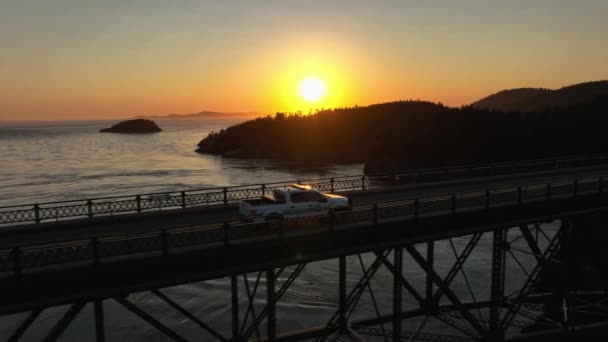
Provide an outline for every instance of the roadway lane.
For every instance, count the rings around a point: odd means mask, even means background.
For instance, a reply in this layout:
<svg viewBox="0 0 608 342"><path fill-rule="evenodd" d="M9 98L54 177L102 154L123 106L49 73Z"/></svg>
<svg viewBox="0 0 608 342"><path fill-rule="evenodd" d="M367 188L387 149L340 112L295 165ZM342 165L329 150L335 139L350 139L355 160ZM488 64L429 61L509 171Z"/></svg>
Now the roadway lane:
<svg viewBox="0 0 608 342"><path fill-rule="evenodd" d="M191 226L207 225L220 222L232 222L238 219L238 212L235 205L227 206L204 207L158 212L154 212L65 221L35 225L4 227L0 234L0 248L6 248L25 245L51 243L59 241L83 239L94 236L126 235L142 233L155 230ZM565 169L540 173L465 179L454 181L414 184L396 187L371 189L363 191L344 192L340 193L352 197L354 205L368 204L378 202L401 201L421 197L445 195L456 193L480 191L490 188L510 187L536 183L542 183L604 175L608 176L608 167L598 167L591 169Z"/></svg>

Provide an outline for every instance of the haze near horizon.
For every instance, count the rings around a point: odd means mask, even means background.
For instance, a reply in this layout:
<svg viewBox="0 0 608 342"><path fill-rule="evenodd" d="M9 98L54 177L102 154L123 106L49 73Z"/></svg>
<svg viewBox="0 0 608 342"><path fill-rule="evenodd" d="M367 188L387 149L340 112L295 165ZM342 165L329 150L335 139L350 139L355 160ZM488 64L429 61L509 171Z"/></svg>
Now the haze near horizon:
<svg viewBox="0 0 608 342"><path fill-rule="evenodd" d="M608 78L605 62L608 58L605 34L608 30L608 2L597 0L577 1L461 1L457 3L433 1L306 1L178 1L26 1L6 1L0 4L0 97L0 121L18 120L94 119L177 113L194 113L202 110L267 113L369 104L402 99L425 99L455 106L467 104L503 89L526 87L558 88L565 85Z"/></svg>

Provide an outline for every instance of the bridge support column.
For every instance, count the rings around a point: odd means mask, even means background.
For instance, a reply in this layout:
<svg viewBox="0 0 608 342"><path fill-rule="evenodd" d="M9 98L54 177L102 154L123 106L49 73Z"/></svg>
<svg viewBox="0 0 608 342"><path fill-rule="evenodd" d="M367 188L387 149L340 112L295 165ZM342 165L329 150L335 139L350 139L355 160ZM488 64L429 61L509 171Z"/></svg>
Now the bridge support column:
<svg viewBox="0 0 608 342"><path fill-rule="evenodd" d="M433 290L433 281L430 273L426 273L426 304L429 309L433 304L433 299L434 295ZM432 270L434 266L434 241L427 242L427 262Z"/></svg>
<svg viewBox="0 0 608 342"><path fill-rule="evenodd" d="M501 326L501 315L504 298L505 272L506 234L506 230L505 229L493 231L492 265L491 276L491 296L490 319L490 333L489 340L494 341L504 341L504 327Z"/></svg>
<svg viewBox="0 0 608 342"><path fill-rule="evenodd" d="M267 303L268 313L267 318L268 340L270 342L276 341L276 308L275 285L275 277L274 269L270 269L266 271L267 285Z"/></svg>
<svg viewBox="0 0 608 342"><path fill-rule="evenodd" d="M100 300L96 300L94 303L94 311L96 331L96 342L104 342L105 340L105 334L103 306L103 302Z"/></svg>
<svg viewBox="0 0 608 342"><path fill-rule="evenodd" d="M402 303L402 299L403 261L403 249L399 247L394 249L394 264L393 281L394 279L393 288L393 341L396 342L401 341L401 323Z"/></svg>
<svg viewBox="0 0 608 342"><path fill-rule="evenodd" d="M231 303L232 323L231 321L232 329L232 341L236 342L240 341L239 330L239 316L238 293L238 280L236 275L232 275L230 278L231 288Z"/></svg>
<svg viewBox="0 0 608 342"><path fill-rule="evenodd" d="M339 256L339 281L338 279L339 286L339 329L342 334L346 334L348 330L348 327L346 315L347 308L346 297L346 256Z"/></svg>
<svg viewBox="0 0 608 342"><path fill-rule="evenodd" d="M561 320L564 333L568 333L571 325L568 307L572 299L572 291L575 281L572 279L573 271L575 267L573 245L573 227L571 221L565 221L562 227L562 233L560 237L560 250L559 257L561 265L559 275L559 285L557 289L557 294L561 299L562 309L561 307L562 315Z"/></svg>

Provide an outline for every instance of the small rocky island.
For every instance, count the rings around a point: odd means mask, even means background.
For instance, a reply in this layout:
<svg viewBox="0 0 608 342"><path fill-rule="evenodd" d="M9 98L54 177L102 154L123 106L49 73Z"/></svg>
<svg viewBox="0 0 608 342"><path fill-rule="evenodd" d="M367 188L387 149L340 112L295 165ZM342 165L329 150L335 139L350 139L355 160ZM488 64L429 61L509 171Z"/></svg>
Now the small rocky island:
<svg viewBox="0 0 608 342"><path fill-rule="evenodd" d="M162 130L154 121L146 119L133 119L120 122L116 124L109 128L105 128L100 130L99 132L108 133L137 134L143 134L161 132Z"/></svg>

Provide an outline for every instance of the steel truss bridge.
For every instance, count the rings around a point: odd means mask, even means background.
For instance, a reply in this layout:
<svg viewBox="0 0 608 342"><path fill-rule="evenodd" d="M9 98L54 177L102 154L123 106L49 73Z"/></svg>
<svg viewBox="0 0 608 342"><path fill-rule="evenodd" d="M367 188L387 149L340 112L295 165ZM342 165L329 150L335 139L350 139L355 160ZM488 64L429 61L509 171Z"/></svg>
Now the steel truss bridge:
<svg viewBox="0 0 608 342"><path fill-rule="evenodd" d="M137 235L93 237L44 245L16 246L0 251L0 316L20 314L21 320L2 340L14 342L38 329L45 311L66 308L43 336L43 341L56 341L68 330L78 316L91 311L90 335L82 340L106 341L112 328L108 324L108 305L117 306L137 316L159 332L164 340L278 341L513 341L574 339L607 334L608 298L601 287L581 285L575 281L580 267L574 260L581 246L575 246L573 236L589 231L582 223L605 212L608 206L604 176L469 192L394 202L355 206L352 210L305 218L246 224L224 224L192 228L167 229ZM294 319L281 314L285 302L310 264L325 263L335 268L333 305L318 308L317 323L298 330L286 328L284 322ZM173 287L185 284L223 280L226 303L223 323L198 315L192 305L171 294ZM184 331L183 325L168 321L136 300L143 294L152 296L185 321L196 327L197 332ZM436 253L440 244L444 253Z"/></svg>

